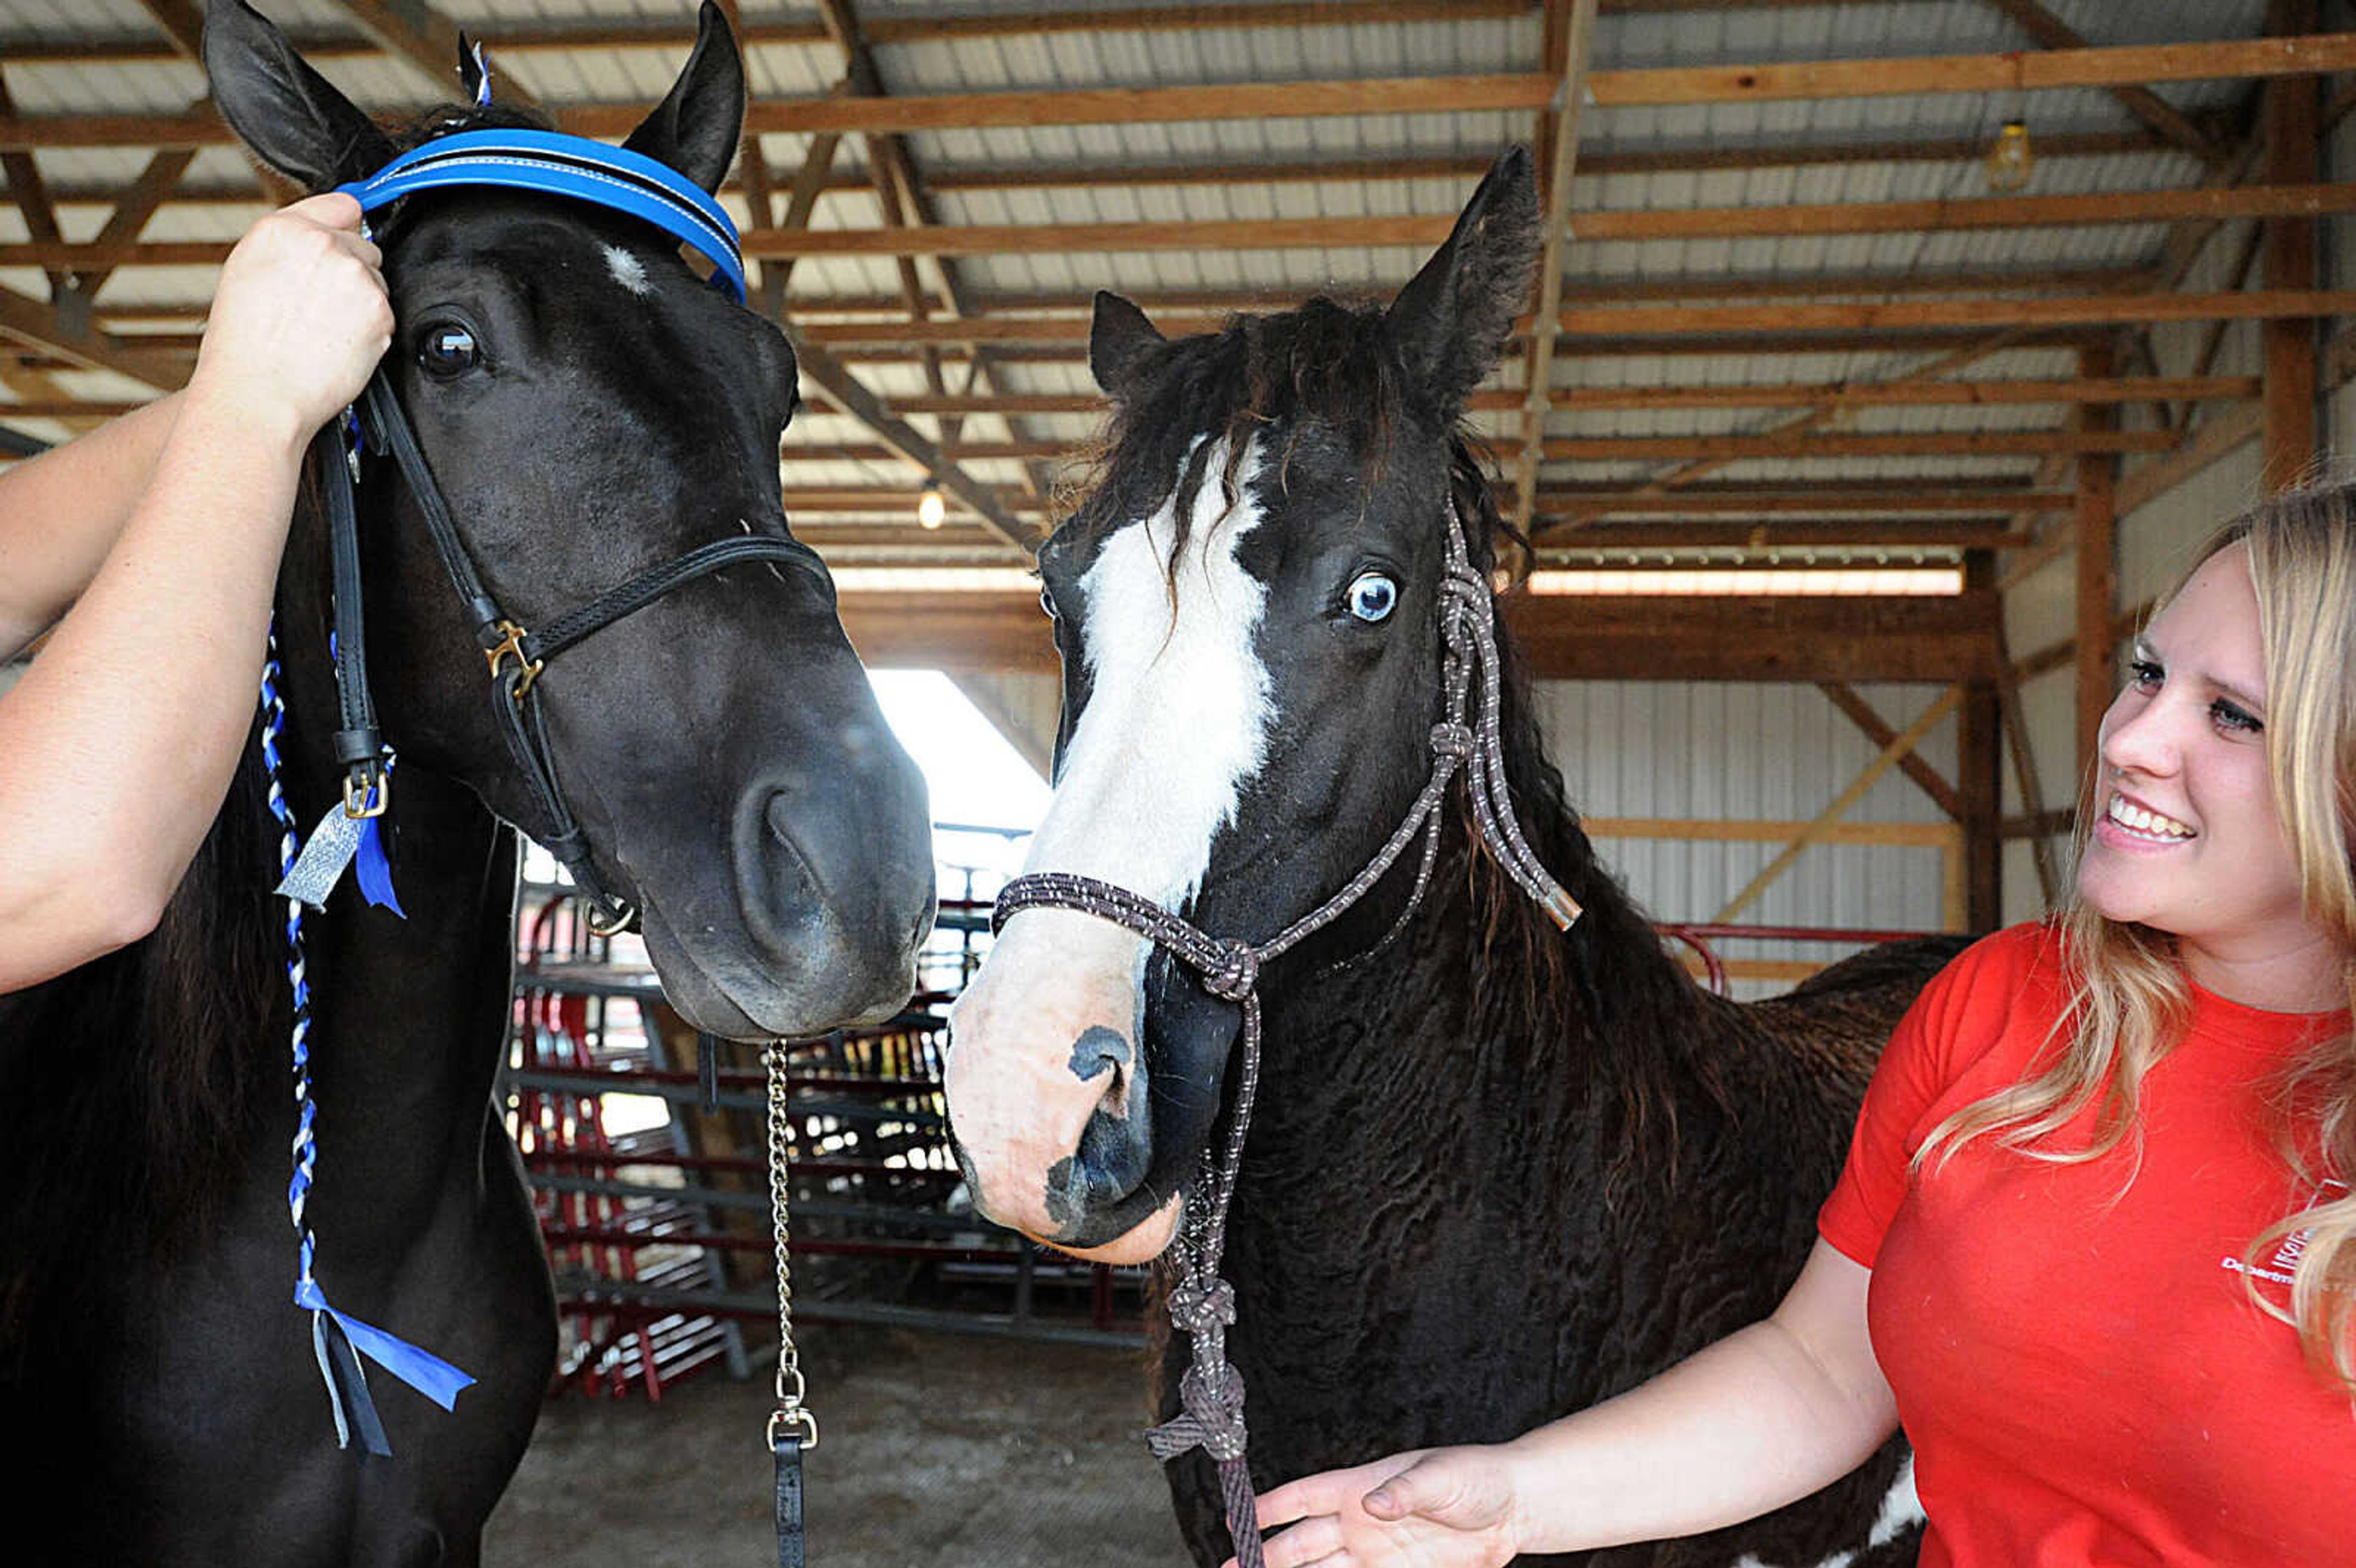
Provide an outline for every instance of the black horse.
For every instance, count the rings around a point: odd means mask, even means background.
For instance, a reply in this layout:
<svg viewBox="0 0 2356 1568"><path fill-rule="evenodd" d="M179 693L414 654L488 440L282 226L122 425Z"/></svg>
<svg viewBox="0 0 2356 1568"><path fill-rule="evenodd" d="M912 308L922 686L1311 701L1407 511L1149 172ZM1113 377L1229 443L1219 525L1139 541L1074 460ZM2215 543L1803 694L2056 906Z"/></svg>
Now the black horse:
<svg viewBox="0 0 2356 1568"><path fill-rule="evenodd" d="M1585 912L1566 935L1448 813L1425 896L1409 919L1415 849L1342 917L1258 972L1267 1046L1226 1240L1238 1317L1226 1346L1247 1385L1251 1477L1258 1487L1419 1445L1503 1439L1614 1393L1770 1309L1801 1267L1878 1049L1919 987L1960 944L1933 944L1853 959L1787 997L1745 1008L1699 992L1590 849L1542 745L1509 645L1500 682L1499 753L1529 846ZM1529 290L1539 230L1528 157L1511 152L1489 174L1446 244L1386 311L1313 302L1293 314L1240 318L1221 334L1166 342L1131 304L1098 295L1090 361L1115 410L1097 484L1039 558L1066 677L1055 795L1029 864L1128 887L1211 935L1263 944L1356 877L1426 787L1443 717L1441 614L1451 592L1504 635L1478 581L1443 586L1448 533L1462 517L1472 565L1485 575L1501 526L1489 483L1457 426L1466 396L1497 361ZM1119 1261L1161 1254L1187 1188L1233 1107L1239 1009L1129 930L1069 908L1016 912L953 1017L948 1104L969 1181L987 1212L1051 1244ZM1749 1527L1593 1560L1676 1565L1911 1563L1920 1530L1896 1442L1851 1477ZM1206 1564L1228 1551L1209 1464L1190 1454L1171 1473L1184 1533ZM1165 1417L1186 1352L1173 1342L1162 1368Z"/></svg>
<svg viewBox="0 0 2356 1568"><path fill-rule="evenodd" d="M406 486L388 470L361 486L363 572L382 731L400 752L386 832L403 921L340 888L305 930L319 1165L308 1203L320 1284L339 1308L452 1361L477 1379L448 1414L380 1372L372 1383L391 1456L340 1450L307 1314L291 1303L289 989L275 830L259 765L244 766L198 858L151 938L0 1004L0 1421L14 1437L0 1487L11 1520L49 1519L76 1563L403 1565L476 1563L484 1522L524 1449L553 1367L555 1310L528 1192L493 1090L508 1015L517 827L549 830L501 737L482 655ZM698 1026L737 1039L808 1033L902 1006L934 904L923 782L884 726L816 561L744 564L688 582L549 665L539 686L557 779L586 834L597 880L641 910L648 950L676 1006ZM558 197L475 190L413 196L378 222L399 325L386 368L486 584L520 622L537 625L652 564L713 539L786 533L776 449L795 399L796 362L780 332L703 283L652 225ZM368 175L395 154L390 138L300 60L273 27L235 0L214 0L205 48L216 101L262 158L312 191ZM327 555L313 475L278 587L285 795L305 827L337 798ZM744 103L741 61L710 4L684 73L627 144L712 191L732 161ZM454 107L397 139L411 144L524 116Z"/></svg>

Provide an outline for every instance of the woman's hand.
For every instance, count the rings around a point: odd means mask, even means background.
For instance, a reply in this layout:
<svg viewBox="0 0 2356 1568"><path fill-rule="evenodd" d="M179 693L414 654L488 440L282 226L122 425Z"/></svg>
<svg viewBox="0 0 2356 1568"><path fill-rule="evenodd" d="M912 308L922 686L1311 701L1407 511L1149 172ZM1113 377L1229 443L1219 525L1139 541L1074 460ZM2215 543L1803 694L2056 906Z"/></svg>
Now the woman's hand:
<svg viewBox="0 0 2356 1568"><path fill-rule="evenodd" d="M1267 1568L1495 1568L1517 1553L1522 1532L1513 1470L1500 1447L1455 1447L1396 1455L1365 1466L1307 1477L1274 1489L1258 1499L1258 1515L1262 1527L1292 1526L1267 1543Z"/></svg>
<svg viewBox="0 0 2356 1568"><path fill-rule="evenodd" d="M224 262L190 386L190 396L216 401L277 438L299 444L357 397L389 345L394 322L377 247L360 233L362 212L354 197L332 192L294 203L254 223Z"/></svg>

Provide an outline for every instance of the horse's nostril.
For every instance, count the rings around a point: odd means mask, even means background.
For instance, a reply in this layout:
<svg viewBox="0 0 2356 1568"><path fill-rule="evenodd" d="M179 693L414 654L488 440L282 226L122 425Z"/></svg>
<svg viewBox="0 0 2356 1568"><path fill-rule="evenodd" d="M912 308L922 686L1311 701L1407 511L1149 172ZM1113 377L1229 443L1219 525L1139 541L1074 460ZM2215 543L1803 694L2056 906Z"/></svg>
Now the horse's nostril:
<svg viewBox="0 0 2356 1568"><path fill-rule="evenodd" d="M814 871L797 841L794 829L794 800L787 793L781 792L772 795L764 809L764 823L779 853L770 859L774 890L790 898L816 900L822 891Z"/></svg>

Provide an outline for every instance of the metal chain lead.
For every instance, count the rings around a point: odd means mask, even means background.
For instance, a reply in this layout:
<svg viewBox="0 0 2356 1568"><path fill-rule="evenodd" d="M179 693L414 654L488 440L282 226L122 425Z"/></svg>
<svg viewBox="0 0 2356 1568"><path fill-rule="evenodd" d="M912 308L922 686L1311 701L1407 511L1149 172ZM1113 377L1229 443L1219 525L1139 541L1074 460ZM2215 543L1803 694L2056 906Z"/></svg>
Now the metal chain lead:
<svg viewBox="0 0 2356 1568"><path fill-rule="evenodd" d="M1069 872L1031 873L1006 883L992 910L993 933L1014 913L1032 907L1071 910L1111 922L1169 951L1200 975L1206 992L1238 1005L1243 1016L1237 1092L1223 1159L1209 1158L1185 1196L1180 1229L1169 1251L1177 1277L1167 1304L1172 1324L1189 1336L1190 1365L1180 1380L1180 1415L1146 1434L1150 1448L1163 1462L1200 1446L1214 1462L1238 1568L1261 1568L1264 1559L1248 1465L1243 1380L1226 1355L1225 1331L1237 1321L1234 1289L1218 1274L1227 1216L1258 1086L1261 1038L1258 982L1260 966L1320 931L1357 902L1398 861L1419 831L1425 836L1416 878L1405 909L1371 952L1387 947L1419 906L1432 873L1440 827L1440 804L1461 768L1483 845L1517 887L1567 931L1581 911L1528 846L1512 810L1499 723L1503 665L1494 635L1491 585L1472 562L1462 516L1451 496L1440 597L1442 720L1429 734L1434 765L1422 792L1388 839L1359 872L1323 903L1263 944L1214 936L1128 889ZM1478 720L1467 723L1468 699L1476 676L1482 687Z"/></svg>
<svg viewBox="0 0 2356 1568"><path fill-rule="evenodd" d="M774 1449L781 1431L798 1428L803 1451L814 1450L819 1443L816 1414L804 1404L805 1386L792 1326L788 1152L793 1136L788 1111L787 1046L781 1041L772 1041L764 1051L767 1099L767 1157L776 1266L779 1342L775 1388L778 1403L768 1421L768 1442Z"/></svg>

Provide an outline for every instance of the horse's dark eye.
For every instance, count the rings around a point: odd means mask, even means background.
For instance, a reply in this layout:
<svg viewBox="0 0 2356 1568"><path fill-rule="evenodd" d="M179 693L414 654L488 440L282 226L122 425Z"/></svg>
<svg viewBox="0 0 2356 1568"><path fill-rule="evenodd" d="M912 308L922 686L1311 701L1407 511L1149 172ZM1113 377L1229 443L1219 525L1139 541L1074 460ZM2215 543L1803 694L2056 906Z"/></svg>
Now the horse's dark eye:
<svg viewBox="0 0 2356 1568"><path fill-rule="evenodd" d="M428 374L444 379L454 378L477 367L481 355L476 336L469 328L452 323L429 324L418 336L416 351L419 364Z"/></svg>
<svg viewBox="0 0 2356 1568"><path fill-rule="evenodd" d="M1387 576L1378 571L1367 571L1355 578L1348 588L1346 601L1350 613L1363 622L1376 624L1386 620L1396 606L1398 596L1397 584Z"/></svg>

